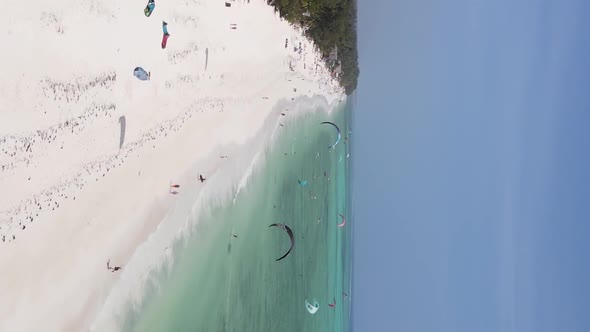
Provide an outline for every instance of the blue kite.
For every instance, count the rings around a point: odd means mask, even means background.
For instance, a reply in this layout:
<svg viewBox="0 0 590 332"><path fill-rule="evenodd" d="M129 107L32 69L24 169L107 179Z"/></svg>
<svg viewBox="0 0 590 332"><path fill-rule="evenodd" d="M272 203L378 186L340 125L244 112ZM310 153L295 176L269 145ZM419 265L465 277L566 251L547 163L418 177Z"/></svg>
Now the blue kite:
<svg viewBox="0 0 590 332"><path fill-rule="evenodd" d="M146 17L149 17L152 13L155 8L155 0L149 0L147 5L144 10L144 13Z"/></svg>
<svg viewBox="0 0 590 332"><path fill-rule="evenodd" d="M150 72L146 72L143 68L139 67L136 67L133 72L134 76L143 81L150 80L151 73Z"/></svg>

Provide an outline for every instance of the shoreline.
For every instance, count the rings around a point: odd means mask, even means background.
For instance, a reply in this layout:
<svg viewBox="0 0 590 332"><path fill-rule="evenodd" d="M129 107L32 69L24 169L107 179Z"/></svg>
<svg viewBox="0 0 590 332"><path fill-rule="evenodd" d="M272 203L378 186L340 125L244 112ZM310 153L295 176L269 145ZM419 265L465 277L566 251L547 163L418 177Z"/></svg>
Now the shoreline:
<svg viewBox="0 0 590 332"><path fill-rule="evenodd" d="M170 246L182 244L186 237L190 237L199 220L208 216L211 208L223 205L236 199L240 192L247 184L251 176L255 173L257 168L262 167L260 156L268 149L272 149L281 129L279 125L281 118L274 111L265 119L265 123L256 134L246 142L225 146L223 150L230 153L229 160L224 163L216 174L208 179L213 185L202 189L188 192L183 203L178 202L171 207L168 215L159 222L156 230L143 242L136 248L129 260L133 276L128 276L124 270L121 277L113 287L102 308L92 325L92 331L118 331L115 313L120 312L127 305L135 306L141 304L145 283L151 279L151 273L156 272L164 266L169 269L174 263ZM319 107L324 106L328 114L339 106L334 102L328 105L323 97L316 96L312 98L300 97L294 101L280 102L272 110L280 110L282 106L289 105L294 112L287 122L296 121L297 117L310 113L316 112ZM196 161L182 177L186 179L202 165L202 161ZM178 219L174 214L181 216Z"/></svg>
<svg viewBox="0 0 590 332"><path fill-rule="evenodd" d="M140 211L134 214L129 210L127 216L128 221L116 233L110 232L116 239L99 247L104 247L109 254L104 256L104 261L110 257L114 264L122 264L126 267L120 275L112 275L104 269L104 262L100 260L94 259L93 264L87 264L93 261L83 257L77 261L87 263L85 264L76 264L76 268L90 271L92 272L82 275L83 279L101 284L101 287L94 287L89 283L86 287L78 285L78 289L72 292L72 309L78 307L82 298L82 309L71 317L66 325L61 326L66 330L81 330L96 318L96 314L102 309L111 292L113 292L116 284L125 279L125 273L127 273L127 266L132 260L138 249L149 240L153 233L158 231L167 215L173 211L176 205L172 198L166 193L157 196L143 199L144 203L136 206ZM263 153L264 149L269 148L277 136L277 132L280 128L281 117L278 112L269 111L262 115L267 123L258 129L257 133L252 136L246 141L242 140L238 143L230 139L226 144L220 143L209 149L208 155L195 159L190 167L176 177L180 179L189 177L185 172L194 173L195 167L204 167L208 164L215 164L226 163L225 167L235 168L243 163L232 163L233 157L228 160L218 160L216 151L236 151L243 148L247 145L251 145L253 140L258 140L256 149L245 154L256 154ZM253 170L257 167L257 161L253 161L249 168L243 174L235 173L233 180L228 180L218 186L217 192L205 199L223 201L231 198L232 194L236 195L240 187L246 183ZM295 105L301 104L301 108L310 108L314 112L316 107L311 105L327 104L323 97L317 96L311 99L303 96L303 100L288 101L284 100L277 104L279 108L273 107L274 111L285 105L290 106L292 112L285 123L295 120L299 116L303 114L302 110L297 110ZM99 223L92 229L70 229L67 235L80 237L84 236L83 240L78 241L77 244L71 244L67 247L83 248L82 243L96 237L95 231L101 227ZM84 193L78 196L76 205L84 204L88 206L107 200L102 196L92 199L86 198ZM110 181L100 182L95 186L116 187L118 182L112 177L117 177L117 170L113 170ZM47 279L58 280L63 278L58 271L67 270L64 265L53 269L53 275ZM139 158L131 160L127 167L133 169L138 168L143 161ZM142 169L141 175L135 180L139 180L145 176L156 176L150 170ZM62 290L68 289L68 285L78 284L74 281L70 282L62 281L63 286L57 288ZM46 303L40 307L50 307L57 304L64 299L55 299L54 305ZM203 195L207 192L199 192L198 196L201 204L205 204ZM212 176L208 181L225 176L221 172ZM339 105L333 101L326 109L332 110ZM107 193L108 190L93 189L89 196L96 192ZM113 218L121 212L107 214L103 218ZM161 176L159 181L163 185L167 185L165 178ZM6 263L6 257L0 254L0 261ZM173 233L178 234L178 228L172 227ZM159 205L158 211L154 211L153 205ZM94 274L103 275L100 279L95 278ZM144 147L149 157L149 147ZM132 187L140 184L126 183ZM18 319L15 311L11 316ZM57 230L61 233L67 231L63 229ZM172 140L167 145L175 145ZM141 157L145 158L146 154L140 153ZM185 162L175 162L172 164L182 164ZM209 187L205 187L205 191L211 191ZM131 278L132 283L138 281ZM151 222L145 223L146 218ZM122 169L119 173L126 173ZM69 206L65 205L65 212ZM100 215L93 216L100 219ZM80 294L87 295L81 298ZM134 237L133 241L128 239ZM2 284L6 285L3 279ZM56 215L56 219L61 218ZM17 248L16 252L21 252ZM164 252L164 257L168 254ZM186 132L191 130L187 128ZM162 154L156 152L159 156ZM254 155L249 157L253 159ZM197 216L198 210L202 208L197 208ZM15 262L11 264L19 264Z"/></svg>
<svg viewBox="0 0 590 332"><path fill-rule="evenodd" d="M337 161L338 154L328 152L327 147L334 137L334 132L318 123L326 120L341 124L343 112L339 111L329 116L322 110L300 117L281 130L283 134L267 146L242 192L233 204L231 194L212 204L204 204L196 224L173 247L173 251L168 259L173 262L153 272L141 294L142 301L129 303L119 308L110 308L111 312L120 313L118 319L121 329L96 329L96 331L140 331L187 330L191 327L204 330L215 330L223 326L230 329L264 330L263 326L277 326L272 323L265 324L269 317L276 317L277 312L286 312L288 323L281 324L282 329L295 323L291 320L296 316L309 317L303 308L303 295L317 297L325 307L317 317L325 325L334 312L325 305L332 300L332 287L325 287L327 282L336 288L340 287L337 266L324 263L339 255L338 245L333 238L345 230L335 226L341 219L333 214L340 211L344 177L337 176L346 165ZM269 223L283 220L290 225L297 236L296 247L286 264L274 262L288 243L280 232L267 229ZM303 177L310 180L305 190L299 187L296 180ZM325 170L334 175L331 182L321 175ZM313 191L321 200L315 201L307 191ZM316 326L307 318L306 329ZM337 152L344 151L345 146L339 145ZM316 217L321 217L324 222L317 224ZM233 239L230 234L238 234L240 239ZM290 154L294 142L296 154ZM266 308L271 302L274 309ZM314 157L319 150L321 157Z"/></svg>

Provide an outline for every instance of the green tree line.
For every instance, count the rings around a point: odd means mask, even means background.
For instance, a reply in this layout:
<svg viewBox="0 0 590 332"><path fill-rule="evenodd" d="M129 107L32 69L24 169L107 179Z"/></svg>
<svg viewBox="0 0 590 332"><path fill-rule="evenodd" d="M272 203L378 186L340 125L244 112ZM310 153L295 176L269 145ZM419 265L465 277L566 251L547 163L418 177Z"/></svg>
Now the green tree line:
<svg viewBox="0 0 590 332"><path fill-rule="evenodd" d="M340 63L341 67L341 73L339 77L339 83L345 90L347 94L351 94L356 88L359 73L356 28L356 0L267 0L268 4L272 5L282 18L304 29L307 36L313 40L323 55L325 60L331 68L336 68ZM337 46L338 62L329 60L329 53Z"/></svg>

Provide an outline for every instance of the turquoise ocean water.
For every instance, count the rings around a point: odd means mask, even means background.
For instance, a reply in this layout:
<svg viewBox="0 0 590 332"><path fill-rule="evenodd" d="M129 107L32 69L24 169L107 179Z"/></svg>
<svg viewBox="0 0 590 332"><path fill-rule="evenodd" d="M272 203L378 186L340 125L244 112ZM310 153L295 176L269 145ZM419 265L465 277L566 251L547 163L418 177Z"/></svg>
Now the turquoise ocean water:
<svg viewBox="0 0 590 332"><path fill-rule="evenodd" d="M340 221L338 214L349 215L350 199L348 145L345 140L349 132L352 105L348 103L329 115L323 111L311 112L287 123L273 145L268 147L248 182L234 201L220 203L200 218L189 238L174 247L174 264L170 270L157 272L154 281L145 286L143 303L124 313L123 331L257 331L347 331L349 322L350 259L351 219L343 229L336 226ZM274 261L289 248L289 237L283 229L267 227L273 223L285 223L291 227L295 235L295 245L291 254L281 261ZM342 140L332 151L327 148L336 139L336 131L330 125L319 125L323 121L331 121L341 126ZM321 307L315 315L308 314L303 303L307 300L317 299ZM298 180L307 180L306 186L299 185ZM335 299L335 309L327 306Z"/></svg>

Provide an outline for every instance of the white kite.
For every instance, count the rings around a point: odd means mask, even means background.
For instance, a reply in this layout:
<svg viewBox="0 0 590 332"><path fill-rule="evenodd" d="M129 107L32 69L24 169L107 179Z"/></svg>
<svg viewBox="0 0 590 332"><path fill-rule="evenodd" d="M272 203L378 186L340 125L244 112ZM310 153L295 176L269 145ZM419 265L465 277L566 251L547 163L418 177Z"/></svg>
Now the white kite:
<svg viewBox="0 0 590 332"><path fill-rule="evenodd" d="M310 314L314 314L318 311L319 307L319 305L318 301L314 299L313 304L314 305L310 304L306 299L305 301L305 305L307 310Z"/></svg>

